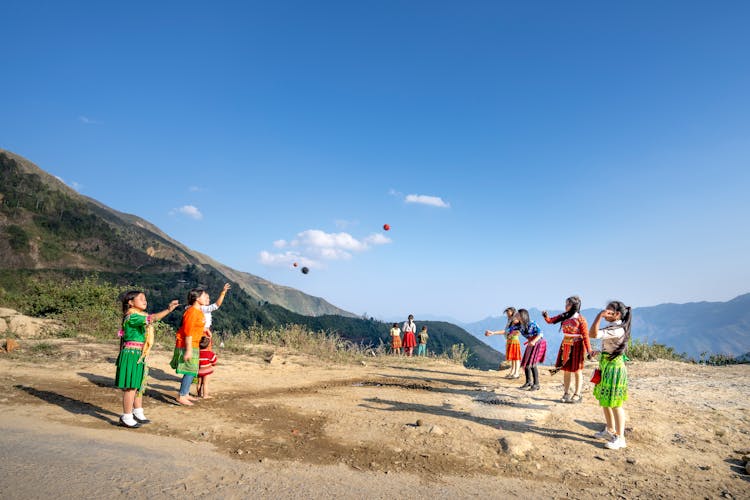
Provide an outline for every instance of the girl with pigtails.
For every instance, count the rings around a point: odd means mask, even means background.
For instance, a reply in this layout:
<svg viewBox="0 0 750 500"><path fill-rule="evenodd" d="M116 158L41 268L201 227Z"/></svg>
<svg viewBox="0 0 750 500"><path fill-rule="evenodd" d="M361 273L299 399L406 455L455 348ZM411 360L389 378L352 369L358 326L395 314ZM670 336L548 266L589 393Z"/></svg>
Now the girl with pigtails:
<svg viewBox="0 0 750 500"><path fill-rule="evenodd" d="M560 401L566 403L579 403L583 400L581 394L583 383L583 377L582 372L584 364L584 355L588 355L591 351L588 330L588 325L585 318L580 314L581 306L581 299L577 296L570 296L565 303L565 312L552 318L548 316L547 311L542 312L545 321L550 324L561 323L561 330L563 334L563 340L560 347L555 365L552 374L562 369L564 376L564 393ZM573 378L575 382L574 392L571 393Z"/></svg>
<svg viewBox="0 0 750 500"><path fill-rule="evenodd" d="M599 381L594 387L593 394L602 407L607 427L594 435L598 438L606 439L605 447L614 450L626 448L626 443L624 435L626 415L622 405L628 398L628 385L627 370L624 363L627 359L625 352L630 338L632 317L631 308L620 301L612 301L597 316L590 328L589 337L602 340L602 350L599 361L599 368L600 372ZM600 323L603 317L609 323L606 327L600 328Z"/></svg>

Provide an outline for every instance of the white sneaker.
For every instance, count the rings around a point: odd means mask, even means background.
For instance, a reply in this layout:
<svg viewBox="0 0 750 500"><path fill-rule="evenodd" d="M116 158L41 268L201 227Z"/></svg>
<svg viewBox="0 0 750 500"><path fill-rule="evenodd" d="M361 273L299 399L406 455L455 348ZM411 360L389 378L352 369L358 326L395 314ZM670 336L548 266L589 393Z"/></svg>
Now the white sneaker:
<svg viewBox="0 0 750 500"><path fill-rule="evenodd" d="M605 427L606 428L601 431L596 433L593 436L599 439L604 439L608 441L613 441L616 437L616 435L611 432Z"/></svg>
<svg viewBox="0 0 750 500"><path fill-rule="evenodd" d="M614 450L623 449L627 447L626 442L624 438L620 437L616 437L615 439L604 444L604 446L608 449Z"/></svg>

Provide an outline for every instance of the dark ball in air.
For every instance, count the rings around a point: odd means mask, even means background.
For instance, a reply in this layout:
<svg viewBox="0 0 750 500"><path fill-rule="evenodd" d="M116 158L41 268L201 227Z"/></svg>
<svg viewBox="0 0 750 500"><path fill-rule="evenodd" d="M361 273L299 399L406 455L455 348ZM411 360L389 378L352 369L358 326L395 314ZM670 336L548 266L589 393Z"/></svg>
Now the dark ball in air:
<svg viewBox="0 0 750 500"><path fill-rule="evenodd" d="M301 272L304 274L308 274L309 272L309 268L307 267L302 267Z"/></svg>

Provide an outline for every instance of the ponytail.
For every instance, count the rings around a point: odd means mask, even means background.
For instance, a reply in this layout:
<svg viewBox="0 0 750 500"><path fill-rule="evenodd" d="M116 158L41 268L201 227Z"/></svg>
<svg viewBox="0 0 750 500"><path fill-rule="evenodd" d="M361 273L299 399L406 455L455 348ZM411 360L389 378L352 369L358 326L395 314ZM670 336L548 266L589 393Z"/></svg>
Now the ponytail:
<svg viewBox="0 0 750 500"><path fill-rule="evenodd" d="M566 305L570 304L570 309L565 311L561 314L555 317L551 324L562 322L572 317L581 310L581 300L579 296L571 296L566 299Z"/></svg>
<svg viewBox="0 0 750 500"><path fill-rule="evenodd" d="M622 301L612 301L607 305L606 309L610 309L616 312L619 312L621 317L621 327L623 328L625 333L617 346L609 356L610 359L613 359L620 355L626 353L631 335L632 309L630 306L626 306Z"/></svg>

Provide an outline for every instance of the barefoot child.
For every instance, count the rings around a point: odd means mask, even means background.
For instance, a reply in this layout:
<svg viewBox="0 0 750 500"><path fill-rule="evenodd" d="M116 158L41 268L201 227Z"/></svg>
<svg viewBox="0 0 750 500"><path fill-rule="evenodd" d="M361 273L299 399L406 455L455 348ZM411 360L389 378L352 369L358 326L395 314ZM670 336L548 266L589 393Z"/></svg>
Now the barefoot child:
<svg viewBox="0 0 750 500"><path fill-rule="evenodd" d="M146 370L146 360L142 359L143 347L146 340L146 330L148 326L164 317L175 309L179 304L176 299L171 302L166 310L150 315L146 314L147 302L144 292L138 291L128 291L121 296L123 314L121 345L116 364L115 386L123 390L123 413L119 420L121 427L136 428L142 424L149 423L143 412L141 391L144 381L144 374Z"/></svg>
<svg viewBox="0 0 750 500"><path fill-rule="evenodd" d="M583 382L582 370L584 365L584 355L591 352L587 321L580 313L581 301L578 296L570 296L565 303L565 312L552 318L548 316L547 311L542 312L545 321L550 324L561 323L561 330L563 334L563 340L560 346L553 374L558 370L562 370L564 375L564 392L561 401L565 403L579 403L583 400L581 394ZM573 376L575 381L575 388L573 394L571 394Z"/></svg>
<svg viewBox="0 0 750 500"><path fill-rule="evenodd" d="M202 336L200 343L199 365L198 374L199 379L198 386L198 396L205 399L210 399L211 397L208 392L207 385L208 378L214 371L213 367L217 364L217 356L211 349L211 339L207 336Z"/></svg>
<svg viewBox="0 0 750 500"><path fill-rule="evenodd" d="M183 376L177 400L180 405L192 406L194 398L189 394L191 384L198 372L199 356L199 344L205 328L205 317L200 307L209 304L209 296L202 288L194 288L188 294L187 302L189 306L183 315L182 323L176 335L175 348L170 366Z"/></svg>
<svg viewBox="0 0 750 500"><path fill-rule="evenodd" d="M527 309L519 309L518 314L520 321L520 332L526 340L525 344L527 345L520 365L524 369L526 380L525 384L519 388L524 390L535 391L540 389L537 363L543 363L546 355L546 341L543 337L543 334L535 322L530 320Z"/></svg>
<svg viewBox="0 0 750 500"><path fill-rule="evenodd" d="M510 362L511 366L511 372L504 378L515 379L520 378L520 363L521 359L520 340L520 320L517 316L516 308L511 307L507 307L504 312L508 319L506 329L497 331L485 330L485 336L500 335L506 335L506 360Z"/></svg>
<svg viewBox="0 0 750 500"><path fill-rule="evenodd" d="M598 400L603 411L606 423L606 428L594 435L598 438L608 439L604 447L614 450L626 448L626 443L624 435L626 415L622 405L628 398L628 385L627 370L624 363L626 359L625 353L630 336L632 315L631 308L618 301L612 301L598 314L589 331L590 338L602 339L602 351L599 362L600 380L595 386L593 392L594 397ZM598 328L602 317L610 323L603 328Z"/></svg>
<svg viewBox="0 0 750 500"><path fill-rule="evenodd" d="M393 323L392 327L390 330L391 341L392 351L394 355L400 355L401 351L402 343L400 335L401 331L397 323Z"/></svg>
<svg viewBox="0 0 750 500"><path fill-rule="evenodd" d="M403 325L402 330L404 334L403 343L404 352L407 356L411 357L413 354L414 347L416 347L416 325L413 320L414 319L413 315L409 314L407 321Z"/></svg>

